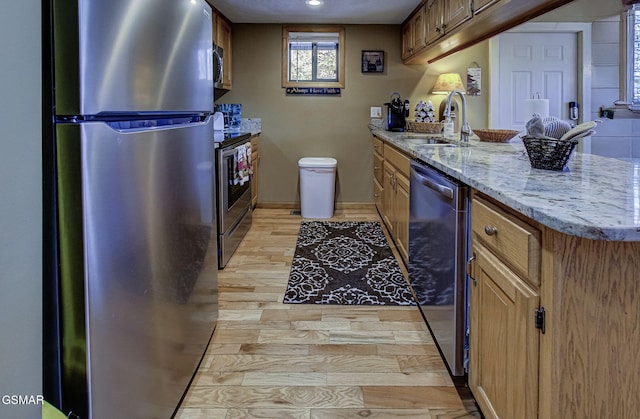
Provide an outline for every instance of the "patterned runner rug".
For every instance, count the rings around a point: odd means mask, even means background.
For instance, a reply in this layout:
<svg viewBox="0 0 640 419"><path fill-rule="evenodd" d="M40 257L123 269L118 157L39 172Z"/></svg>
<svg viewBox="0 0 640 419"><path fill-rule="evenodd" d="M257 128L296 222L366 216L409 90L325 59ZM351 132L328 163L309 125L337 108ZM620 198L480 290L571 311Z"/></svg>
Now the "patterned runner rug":
<svg viewBox="0 0 640 419"><path fill-rule="evenodd" d="M287 289L284 298L285 303L360 305L415 305L414 301L397 262L385 237L379 222L346 222L313 221L302 223L293 260Z"/></svg>

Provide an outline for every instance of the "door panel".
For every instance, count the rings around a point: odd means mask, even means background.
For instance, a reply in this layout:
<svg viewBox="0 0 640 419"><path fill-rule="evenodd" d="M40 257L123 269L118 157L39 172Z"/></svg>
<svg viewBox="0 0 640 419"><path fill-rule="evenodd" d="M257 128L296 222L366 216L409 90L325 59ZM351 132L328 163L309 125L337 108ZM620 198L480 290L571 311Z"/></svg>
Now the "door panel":
<svg viewBox="0 0 640 419"><path fill-rule="evenodd" d="M213 105L212 31L211 8L204 0L190 2L164 0L160 1L140 0L133 2L126 0L55 0L54 5L55 33L55 67L56 109L57 115L92 115L104 112L212 111Z"/></svg>
<svg viewBox="0 0 640 419"><path fill-rule="evenodd" d="M533 97L536 93L549 100L549 114L562 119L569 120L568 102L577 100L578 94L577 77L578 73L577 62L577 33L506 33L499 36L499 98L499 111L497 117L497 127L508 129L523 130L526 121L531 118L523 113L524 100Z"/></svg>
<svg viewBox="0 0 640 419"><path fill-rule="evenodd" d="M61 254L62 328L65 338L63 361L65 372L65 396L83 398L89 392L94 418L170 417L194 372L211 335L217 315L217 258L213 184L213 151L207 134L213 129L211 119L206 123L145 130L115 130L102 122L57 125L57 145L60 158L59 185ZM81 361L86 350L87 366Z"/></svg>
<svg viewBox="0 0 640 419"><path fill-rule="evenodd" d="M474 239L473 252L476 257L473 272L474 283L470 288L471 321L470 332L470 359L469 386L486 418L516 418L530 419L537 418L538 404L538 381L539 331L535 328L533 315L540 299L537 293L533 290L486 248Z"/></svg>

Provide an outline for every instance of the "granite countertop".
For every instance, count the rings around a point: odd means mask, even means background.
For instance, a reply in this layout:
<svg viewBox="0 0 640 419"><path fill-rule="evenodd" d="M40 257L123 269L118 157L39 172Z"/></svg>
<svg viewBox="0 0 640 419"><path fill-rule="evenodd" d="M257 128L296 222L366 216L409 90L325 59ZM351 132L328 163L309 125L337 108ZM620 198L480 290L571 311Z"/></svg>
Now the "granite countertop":
<svg viewBox="0 0 640 419"><path fill-rule="evenodd" d="M368 126L375 136L438 169L530 218L565 234L596 240L619 241L640 241L640 164L574 151L564 172L532 169L521 140L518 136L507 143L488 143L472 138L468 144L455 147L420 145L406 138L408 133L397 133L380 130L373 126Z"/></svg>

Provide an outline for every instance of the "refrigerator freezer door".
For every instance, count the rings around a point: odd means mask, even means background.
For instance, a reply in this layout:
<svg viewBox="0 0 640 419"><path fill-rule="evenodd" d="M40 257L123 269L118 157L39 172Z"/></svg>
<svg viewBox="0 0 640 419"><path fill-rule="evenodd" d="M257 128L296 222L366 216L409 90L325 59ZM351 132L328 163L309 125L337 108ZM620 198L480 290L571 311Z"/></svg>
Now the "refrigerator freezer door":
<svg viewBox="0 0 640 419"><path fill-rule="evenodd" d="M212 16L210 7L204 0L188 1L162 0L54 0L54 49L56 104L56 115L94 115L106 112L128 113L143 112L179 112L186 111L213 112Z"/></svg>
<svg viewBox="0 0 640 419"><path fill-rule="evenodd" d="M63 368L65 384L63 406L66 410L82 411L82 399L88 399L93 418L143 418L171 416L196 369L212 333L217 315L217 266L213 150L211 141L212 117L207 122L141 131L116 131L105 123L59 124L57 128L59 167L62 285Z"/></svg>

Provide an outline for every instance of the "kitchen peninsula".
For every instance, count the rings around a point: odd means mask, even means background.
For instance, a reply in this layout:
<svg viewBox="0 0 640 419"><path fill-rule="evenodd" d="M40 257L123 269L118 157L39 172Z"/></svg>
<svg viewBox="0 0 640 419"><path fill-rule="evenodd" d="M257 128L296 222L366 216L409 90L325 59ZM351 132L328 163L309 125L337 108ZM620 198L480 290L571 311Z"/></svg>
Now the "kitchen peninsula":
<svg viewBox="0 0 640 419"><path fill-rule="evenodd" d="M471 187L471 260L467 267L470 278L471 309L469 385L485 417L519 417L532 418L575 417L592 418L613 417L628 418L637 417L640 410L640 359L636 356L640 338L640 167L621 160L574 152L565 171L548 171L531 168L521 140L517 138L508 143L485 143L472 139L468 145L450 146L424 145L407 133L392 133L371 128L373 135L389 147L422 161Z"/></svg>

